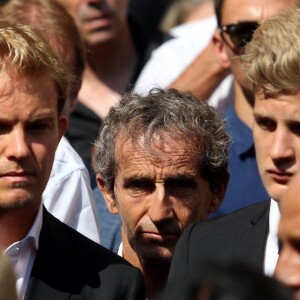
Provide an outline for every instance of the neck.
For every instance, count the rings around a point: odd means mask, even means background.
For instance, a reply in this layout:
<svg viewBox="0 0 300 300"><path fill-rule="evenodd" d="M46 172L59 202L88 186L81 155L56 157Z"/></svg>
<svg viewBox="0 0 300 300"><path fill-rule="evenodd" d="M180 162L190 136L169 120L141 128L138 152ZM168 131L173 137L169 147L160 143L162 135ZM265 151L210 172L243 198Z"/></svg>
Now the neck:
<svg viewBox="0 0 300 300"><path fill-rule="evenodd" d="M131 247L128 242L126 238L127 237L123 238L123 233L122 231L123 251L123 257L133 265L141 270L144 278L146 289L146 293L147 299L156 299L165 287L169 273L170 263L166 263L162 264L146 262L139 256L136 253Z"/></svg>
<svg viewBox="0 0 300 300"><path fill-rule="evenodd" d="M0 208L0 247L4 249L8 248L12 244L23 239L27 235L33 224L38 211L39 210L30 208Z"/></svg>
<svg viewBox="0 0 300 300"><path fill-rule="evenodd" d="M114 90L120 93L124 91L124 81L130 79L137 64L137 56L128 24L126 21L121 28L120 32L113 38L109 42L98 44L88 49L87 60L88 66L99 79Z"/></svg>
<svg viewBox="0 0 300 300"><path fill-rule="evenodd" d="M239 84L235 81L234 82L234 89L235 95L234 104L235 110L240 120L244 123L250 128L252 129L253 119L253 109L254 97L252 92L247 92L243 90Z"/></svg>
<svg viewBox="0 0 300 300"><path fill-rule="evenodd" d="M110 108L118 102L121 94L125 91L133 76L137 63L137 57L127 23L122 27L123 33L119 33L120 36L107 43L95 46L88 51L87 64L83 76L82 84L78 96L79 100L96 113L99 117L104 118L107 114Z"/></svg>

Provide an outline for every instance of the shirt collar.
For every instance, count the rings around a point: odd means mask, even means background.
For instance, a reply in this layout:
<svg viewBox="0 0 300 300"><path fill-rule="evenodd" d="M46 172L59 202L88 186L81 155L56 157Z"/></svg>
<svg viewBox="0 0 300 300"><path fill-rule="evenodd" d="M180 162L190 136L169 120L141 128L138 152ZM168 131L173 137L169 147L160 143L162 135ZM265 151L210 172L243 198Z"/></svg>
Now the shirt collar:
<svg viewBox="0 0 300 300"><path fill-rule="evenodd" d="M43 204L41 204L34 222L30 230L27 235L24 239L25 240L29 239L33 240L33 244L36 250L38 249L39 241L40 234L42 225L43 209Z"/></svg>
<svg viewBox="0 0 300 300"><path fill-rule="evenodd" d="M269 218L269 233L271 237L271 238L274 242L274 243L278 244L278 236L277 238L278 231L278 227L280 219L280 212L278 202L272 199L271 200Z"/></svg>
<svg viewBox="0 0 300 300"><path fill-rule="evenodd" d="M123 257L123 243L121 241L117 254L122 257Z"/></svg>

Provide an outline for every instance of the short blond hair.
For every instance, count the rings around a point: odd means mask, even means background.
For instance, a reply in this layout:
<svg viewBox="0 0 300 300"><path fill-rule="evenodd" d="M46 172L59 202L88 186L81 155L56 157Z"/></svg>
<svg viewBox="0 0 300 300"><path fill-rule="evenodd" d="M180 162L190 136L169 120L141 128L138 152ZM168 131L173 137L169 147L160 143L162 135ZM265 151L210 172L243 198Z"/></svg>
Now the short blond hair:
<svg viewBox="0 0 300 300"><path fill-rule="evenodd" d="M6 299L13 300L17 300L17 294L15 285L16 279L11 265L9 259L6 255L2 253L2 249L0 252L0 300L8 300Z"/></svg>
<svg viewBox="0 0 300 300"><path fill-rule="evenodd" d="M16 24L12 24L4 20L0 20L0 75L7 74L19 77L26 76L38 77L47 74L53 81L57 90L58 98L58 112L60 113L68 96L69 86L73 78L64 65L58 60L44 35L38 30L26 25Z"/></svg>
<svg viewBox="0 0 300 300"><path fill-rule="evenodd" d="M265 93L269 95L274 95L282 93L294 93L300 89L300 8L294 8L285 10L262 22L255 32L251 41L246 45L244 53L241 56L243 67L248 77L253 84L256 93L261 92Z"/></svg>

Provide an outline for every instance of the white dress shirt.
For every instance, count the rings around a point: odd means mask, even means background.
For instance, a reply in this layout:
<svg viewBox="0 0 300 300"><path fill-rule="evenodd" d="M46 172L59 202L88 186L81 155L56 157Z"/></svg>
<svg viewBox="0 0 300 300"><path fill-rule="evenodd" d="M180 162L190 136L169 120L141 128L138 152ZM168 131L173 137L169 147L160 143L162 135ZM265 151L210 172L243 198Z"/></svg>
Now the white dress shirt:
<svg viewBox="0 0 300 300"><path fill-rule="evenodd" d="M16 242L9 246L4 252L10 259L15 273L16 279L16 286L18 297L18 299L23 300L25 293L29 280L32 269L33 264L35 259L38 248L39 242L39 238L42 225L43 208L42 204L39 209L38 213L32 227L24 239Z"/></svg>
<svg viewBox="0 0 300 300"><path fill-rule="evenodd" d="M277 238L278 230L278 226L280 218L280 212L278 204L278 202L272 199L271 198L271 202L269 216L269 232L267 240L265 252L264 267L264 271L265 275L269 276L273 276L278 258L278 253L279 249L278 246L278 236Z"/></svg>
<svg viewBox="0 0 300 300"><path fill-rule="evenodd" d="M97 243L100 243L98 218L95 205L94 198L91 188L89 175L88 171L80 157L70 144L66 138L62 137L55 154L55 157L50 177L47 185L43 194L43 202L48 211L61 221Z"/></svg>

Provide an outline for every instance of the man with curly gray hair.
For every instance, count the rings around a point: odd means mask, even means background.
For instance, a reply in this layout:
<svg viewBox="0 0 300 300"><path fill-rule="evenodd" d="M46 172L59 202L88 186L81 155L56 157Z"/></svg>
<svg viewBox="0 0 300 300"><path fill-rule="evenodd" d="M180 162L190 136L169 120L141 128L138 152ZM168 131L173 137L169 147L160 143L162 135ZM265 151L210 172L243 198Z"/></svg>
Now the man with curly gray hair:
<svg viewBox="0 0 300 300"><path fill-rule="evenodd" d="M189 93L181 93L175 90L154 89L144 97L133 93L125 94L119 104L111 109L102 126L96 144L96 152L94 156L94 162L99 187L103 194L109 211L114 214L120 214L122 225L122 243L119 254L142 270L146 283L147 297L151 299L164 287L177 241L186 227L194 221L205 219L207 215L218 208L223 198L229 178L228 167L228 147L231 139L225 130L225 122L215 109L200 101Z"/></svg>

